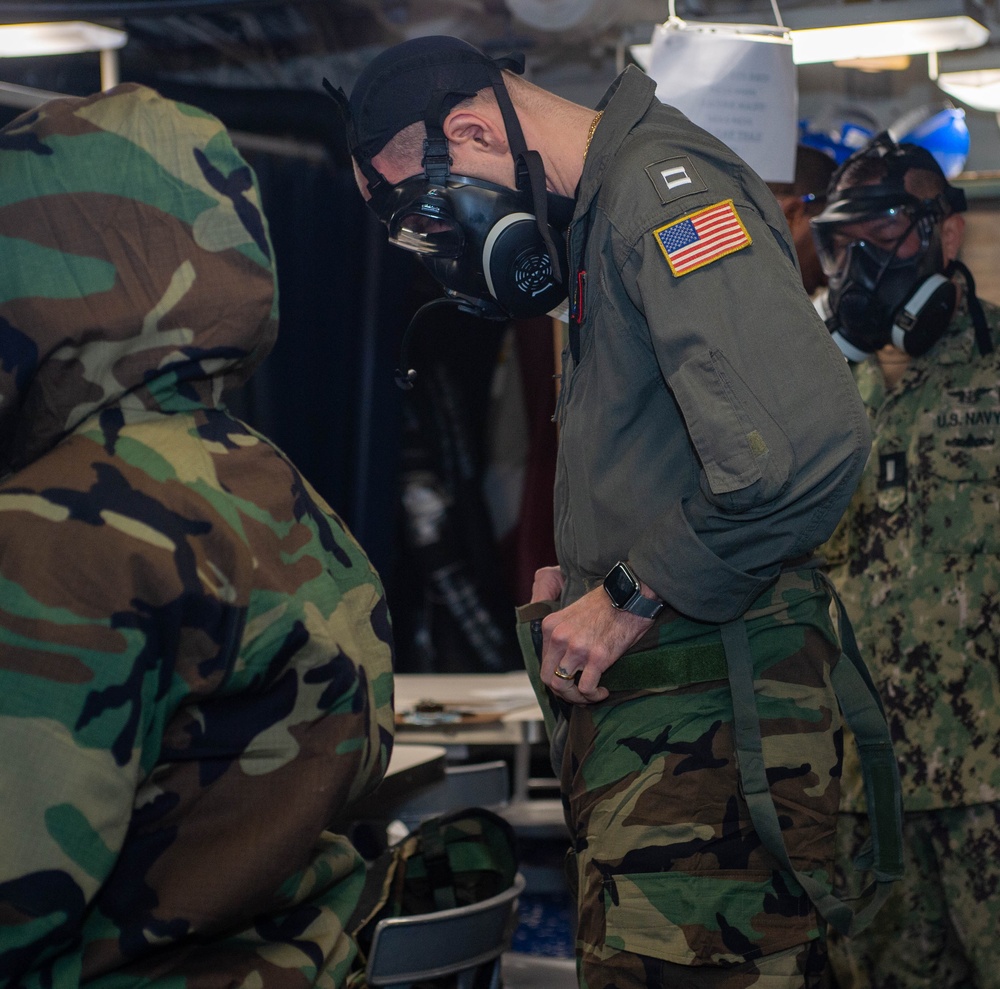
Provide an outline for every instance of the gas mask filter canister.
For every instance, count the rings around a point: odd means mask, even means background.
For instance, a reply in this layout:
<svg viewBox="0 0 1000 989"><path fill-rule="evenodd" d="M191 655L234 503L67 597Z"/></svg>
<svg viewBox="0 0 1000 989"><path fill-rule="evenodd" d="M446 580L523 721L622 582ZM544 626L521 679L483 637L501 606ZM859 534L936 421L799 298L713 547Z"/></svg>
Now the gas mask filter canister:
<svg viewBox="0 0 1000 989"><path fill-rule="evenodd" d="M547 314L565 299L566 291L539 231L529 194L481 180L450 174L441 186L432 184L423 176L414 177L392 188L393 194L379 212L388 229L390 242L414 253L462 309L489 318L523 318ZM559 272L566 268L564 240L558 228L568 225L574 201L548 194L549 215L555 226L550 228L550 238L560 255L557 259Z"/></svg>

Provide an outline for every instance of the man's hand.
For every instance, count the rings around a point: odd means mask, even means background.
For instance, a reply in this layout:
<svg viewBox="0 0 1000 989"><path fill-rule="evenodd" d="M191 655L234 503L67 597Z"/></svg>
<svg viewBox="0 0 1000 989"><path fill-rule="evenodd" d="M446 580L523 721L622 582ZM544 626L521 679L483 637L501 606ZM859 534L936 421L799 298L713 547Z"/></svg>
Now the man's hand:
<svg viewBox="0 0 1000 989"><path fill-rule="evenodd" d="M559 600L565 583L565 578L559 566L550 566L537 569L534 577L531 595L531 603L542 601Z"/></svg>
<svg viewBox="0 0 1000 989"><path fill-rule="evenodd" d="M564 700L574 703L591 703L604 700L610 692L599 684L600 677L653 624L651 620L614 608L603 587L597 587L567 607L544 618L542 622L543 644L541 680ZM535 587L539 585L541 570L536 572ZM572 675L580 674L577 680L564 678L566 674ZM563 676L556 676L557 668Z"/></svg>

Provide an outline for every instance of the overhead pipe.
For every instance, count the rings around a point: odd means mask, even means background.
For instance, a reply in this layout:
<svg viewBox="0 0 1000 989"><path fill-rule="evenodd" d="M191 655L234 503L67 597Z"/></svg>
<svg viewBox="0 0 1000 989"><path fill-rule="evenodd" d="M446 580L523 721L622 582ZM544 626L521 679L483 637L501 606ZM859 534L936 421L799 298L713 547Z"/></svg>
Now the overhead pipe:
<svg viewBox="0 0 1000 989"><path fill-rule="evenodd" d="M259 7L284 5L278 0L75 0L0 0L0 21L13 22L31 22L43 20L75 20L91 18L109 18L166 16L197 12L216 11L235 11Z"/></svg>

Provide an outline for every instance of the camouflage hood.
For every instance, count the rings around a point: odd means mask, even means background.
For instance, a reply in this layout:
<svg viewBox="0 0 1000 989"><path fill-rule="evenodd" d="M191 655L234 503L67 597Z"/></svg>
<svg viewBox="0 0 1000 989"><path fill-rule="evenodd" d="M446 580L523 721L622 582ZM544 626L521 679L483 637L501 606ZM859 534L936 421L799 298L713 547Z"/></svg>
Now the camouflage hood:
<svg viewBox="0 0 1000 989"><path fill-rule="evenodd" d="M277 328L277 295L271 247L254 174L235 149L220 122L205 112L164 99L148 88L125 83L101 95L53 100L0 129L0 232L3 254L0 266L0 476L38 458L95 412L117 405L125 423L157 413L219 405L223 390L242 383L271 348Z"/></svg>

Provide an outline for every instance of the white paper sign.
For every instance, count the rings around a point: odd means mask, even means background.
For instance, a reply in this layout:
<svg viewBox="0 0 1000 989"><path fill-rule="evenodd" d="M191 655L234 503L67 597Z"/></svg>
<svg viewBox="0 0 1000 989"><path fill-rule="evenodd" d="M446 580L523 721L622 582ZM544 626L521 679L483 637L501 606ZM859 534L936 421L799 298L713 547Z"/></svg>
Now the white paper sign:
<svg viewBox="0 0 1000 989"><path fill-rule="evenodd" d="M656 95L728 145L767 182L792 182L794 177L797 130L797 88L790 36L782 29L769 26L695 23L672 19L656 27L649 52L647 72L657 82Z"/></svg>

